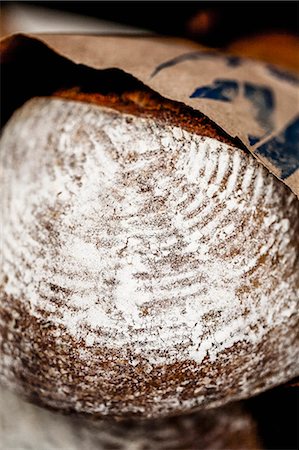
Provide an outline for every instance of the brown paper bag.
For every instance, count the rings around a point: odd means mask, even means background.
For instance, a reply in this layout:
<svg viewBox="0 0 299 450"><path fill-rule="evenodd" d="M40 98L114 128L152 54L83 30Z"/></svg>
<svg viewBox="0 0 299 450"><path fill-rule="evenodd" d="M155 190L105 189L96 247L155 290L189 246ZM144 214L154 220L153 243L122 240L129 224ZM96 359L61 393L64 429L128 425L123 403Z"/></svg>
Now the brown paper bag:
<svg viewBox="0 0 299 450"><path fill-rule="evenodd" d="M54 52L70 62L99 70L115 68L131 75L167 99L181 102L204 114L221 127L230 136L239 138L242 142L257 159L299 196L299 78L295 75L270 64L217 53L213 51L191 50L189 46L173 45L169 42L162 42L153 37L119 36L61 35L45 35L27 36L19 34L2 39L1 48L4 67L23 57L25 52L38 45L38 56L43 54L46 59ZM38 70L38 61L36 61L34 70Z"/></svg>

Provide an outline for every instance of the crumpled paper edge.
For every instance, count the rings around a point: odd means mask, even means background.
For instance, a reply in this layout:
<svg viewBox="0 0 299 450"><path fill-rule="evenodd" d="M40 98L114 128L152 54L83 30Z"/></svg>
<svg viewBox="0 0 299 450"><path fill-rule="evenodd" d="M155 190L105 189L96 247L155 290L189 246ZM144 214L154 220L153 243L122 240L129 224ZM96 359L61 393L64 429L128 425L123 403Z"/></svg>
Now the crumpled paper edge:
<svg viewBox="0 0 299 450"><path fill-rule="evenodd" d="M117 68L131 75L167 99L181 102L204 114L233 138L238 138L261 164L285 184L299 197L299 78L286 71L271 65L225 54L218 54L214 51L192 50L187 46L161 42L156 37L70 35L33 35L17 33L3 38L0 43L2 53L12 53L21 46L24 39L38 41L53 52L69 61L99 70ZM197 83L197 72L199 68L204 68L200 72L201 78ZM244 99L240 96L239 91L243 92ZM272 115L277 122L273 125ZM254 130L253 135L248 130Z"/></svg>

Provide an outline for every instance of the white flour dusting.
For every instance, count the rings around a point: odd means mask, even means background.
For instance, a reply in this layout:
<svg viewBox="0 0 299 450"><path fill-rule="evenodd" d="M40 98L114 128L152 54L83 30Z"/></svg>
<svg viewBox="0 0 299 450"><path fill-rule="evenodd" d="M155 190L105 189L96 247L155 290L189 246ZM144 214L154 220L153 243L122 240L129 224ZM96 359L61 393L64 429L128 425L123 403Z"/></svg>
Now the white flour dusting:
<svg viewBox="0 0 299 450"><path fill-rule="evenodd" d="M2 159L3 173L1 184L4 234L2 248L3 271L6 278L5 293L26 303L34 317L40 319L47 313L47 321L79 342L85 343L87 353L95 348L122 349L128 346L138 361L145 360L152 366L190 360L200 365L206 358L213 364L220 353L240 342L257 346L267 334L298 319L298 262L295 241L296 228L289 221L298 214L298 204L294 195L289 193L253 158L216 140L187 132L173 126L160 124L151 119L139 118L84 103L42 98L32 100L15 114L2 137ZM281 353L288 342L278 340L276 350ZM282 192L289 197L288 208L283 207ZM290 352L284 363L290 365L294 359Z"/></svg>

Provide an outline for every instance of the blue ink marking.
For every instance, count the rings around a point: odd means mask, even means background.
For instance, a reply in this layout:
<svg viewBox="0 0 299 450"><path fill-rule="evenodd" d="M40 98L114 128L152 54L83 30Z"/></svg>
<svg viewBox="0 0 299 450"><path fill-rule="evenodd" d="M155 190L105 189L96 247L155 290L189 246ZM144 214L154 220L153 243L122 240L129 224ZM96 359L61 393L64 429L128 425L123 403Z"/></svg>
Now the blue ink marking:
<svg viewBox="0 0 299 450"><path fill-rule="evenodd" d="M229 80L215 79L213 84L199 87L191 94L190 98L204 98L222 101L229 102L233 101L238 94L239 90L239 87L237 82L233 80Z"/></svg>
<svg viewBox="0 0 299 450"><path fill-rule="evenodd" d="M281 173L280 177L284 179L293 174L299 167L299 115L285 130L256 149L255 153L265 157L273 163L273 165L279 169Z"/></svg>
<svg viewBox="0 0 299 450"><path fill-rule="evenodd" d="M207 52L205 53L197 51L196 52L192 52L180 55L172 59L158 65L151 75L151 79L152 78L157 75L160 71L166 68L168 68L188 60L196 60L208 57L214 56L213 52Z"/></svg>
<svg viewBox="0 0 299 450"><path fill-rule="evenodd" d="M161 71L166 68L168 68L186 61L205 59L213 58L211 59L219 58L223 59L227 61L228 66L235 67L241 65L242 59L236 56L226 56L220 55L214 52L203 52L197 51L195 52L185 53L165 62L158 65L152 73L150 78L152 78L158 74Z"/></svg>
<svg viewBox="0 0 299 450"><path fill-rule="evenodd" d="M251 102L256 111L255 115L255 119L258 123L265 131L267 134L273 130L273 120L272 116L275 108L275 103L273 93L271 89L267 87L245 82L244 85L244 93L245 97Z"/></svg>
<svg viewBox="0 0 299 450"><path fill-rule="evenodd" d="M283 69L277 67L270 64L269 64L266 66L269 72L277 78L281 80L289 82L291 84L299 85L299 77L295 74L287 71Z"/></svg>
<svg viewBox="0 0 299 450"><path fill-rule="evenodd" d="M202 98L226 102L233 102L239 94L240 90L240 84L244 86L244 91L242 91L245 98L251 103L254 110L254 118L258 124L264 131L261 136L258 136L249 134L248 137L250 145L254 145L261 139L273 130L273 114L275 107L275 100L272 90L268 87L254 84L249 82L239 83L238 81L231 79L217 79L210 85L199 86L190 96L190 98Z"/></svg>
<svg viewBox="0 0 299 450"><path fill-rule="evenodd" d="M242 59L240 57L234 56L227 56L225 58L227 62L228 66L235 67L237 67L241 65L242 63Z"/></svg>
<svg viewBox="0 0 299 450"><path fill-rule="evenodd" d="M248 139L251 146L255 145L255 144L261 140L261 138L256 136L250 135L248 135Z"/></svg>

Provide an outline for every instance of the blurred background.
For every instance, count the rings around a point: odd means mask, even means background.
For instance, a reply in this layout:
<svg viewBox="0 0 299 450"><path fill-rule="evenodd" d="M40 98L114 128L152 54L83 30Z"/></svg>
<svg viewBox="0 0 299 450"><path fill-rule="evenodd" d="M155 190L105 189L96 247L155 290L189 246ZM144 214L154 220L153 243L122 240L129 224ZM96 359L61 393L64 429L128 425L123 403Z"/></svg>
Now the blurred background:
<svg viewBox="0 0 299 450"><path fill-rule="evenodd" d="M211 47L276 63L291 70L299 71L298 34L298 21L299 3L295 1L257 1L253 2L199 1L154 1L150 2L144 1L103 1L24 1L20 2L2 1L1 16L1 35L17 31L30 32L66 32L89 33L126 33L151 34L155 33L165 36L171 36L179 40L187 40L191 43Z"/></svg>
<svg viewBox="0 0 299 450"><path fill-rule="evenodd" d="M97 34L106 33L121 34L126 33L144 36L155 34L169 37L174 42L182 42L194 47L204 46L273 63L291 71L299 72L299 54L298 19L299 5L298 1L214 2L189 1L165 2L131 2L65 1L25 1L19 2L1 1L0 32L2 36L15 32L36 33L40 32L87 33ZM268 449L298 449L299 397L298 381L285 386L279 387L247 401L246 406L256 419L264 446Z"/></svg>

